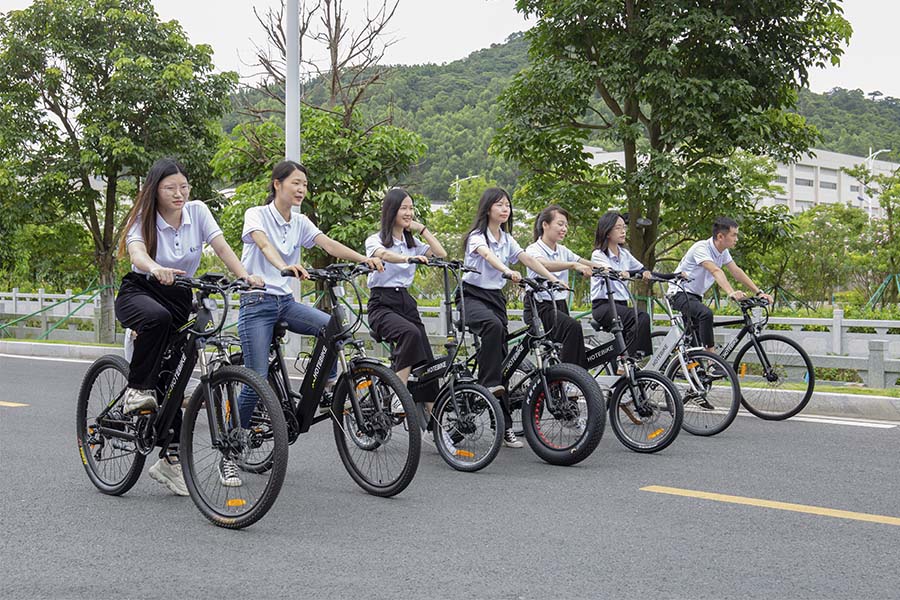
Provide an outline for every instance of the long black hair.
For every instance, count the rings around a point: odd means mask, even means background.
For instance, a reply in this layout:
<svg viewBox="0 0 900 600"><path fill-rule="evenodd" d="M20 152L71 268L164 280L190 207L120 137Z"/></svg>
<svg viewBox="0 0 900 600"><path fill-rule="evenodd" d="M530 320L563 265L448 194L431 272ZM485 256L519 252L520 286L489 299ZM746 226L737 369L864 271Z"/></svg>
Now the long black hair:
<svg viewBox="0 0 900 600"><path fill-rule="evenodd" d="M570 214L564 209L559 206L554 204L548 206L540 212L536 219L533 234L533 242L535 242L543 236L543 223L551 223L555 218L554 214L557 213L565 217L568 221L570 218Z"/></svg>
<svg viewBox="0 0 900 600"><path fill-rule="evenodd" d="M493 205L505 198L510 202L510 216L506 223L501 225L501 229L511 235L512 231L513 215L513 208L510 195L504 189L497 187L493 187L485 190L480 199L477 212L474 220L467 234L463 239L462 244L462 251L464 255L468 240L471 234L477 231L486 237L489 221L490 210Z"/></svg>
<svg viewBox="0 0 900 600"><path fill-rule="evenodd" d="M387 192L382 202L381 213L381 220L380 241L385 248L390 248L394 245L393 230L394 224L400 207L403 202L409 195L404 189L398 187L394 187ZM407 248L414 248L415 242L412 233L408 230L404 228L403 235Z"/></svg>
<svg viewBox="0 0 900 600"><path fill-rule="evenodd" d="M126 249L126 241L127 233L139 218L141 222L141 233L149 256L154 260L157 248L157 239L156 216L158 209L158 189L161 181L166 177L177 174L183 174L187 179L187 174L183 166L175 158L160 158L151 166L144 180L143 185L136 198L133 206L127 218L119 244L119 256L124 256Z"/></svg>
<svg viewBox="0 0 900 600"><path fill-rule="evenodd" d="M606 253L608 249L608 236L613 229L620 218L624 220L622 214L616 211L609 211L601 216L598 222L595 234L594 249L599 249Z"/></svg>
<svg viewBox="0 0 900 600"><path fill-rule="evenodd" d="M276 192L275 187L275 181L284 182L294 171L298 170L304 173L308 179L309 175L307 168L301 164L297 162L289 160L285 160L280 162L274 166L270 179L268 187L268 196L263 204L269 204L274 201Z"/></svg>

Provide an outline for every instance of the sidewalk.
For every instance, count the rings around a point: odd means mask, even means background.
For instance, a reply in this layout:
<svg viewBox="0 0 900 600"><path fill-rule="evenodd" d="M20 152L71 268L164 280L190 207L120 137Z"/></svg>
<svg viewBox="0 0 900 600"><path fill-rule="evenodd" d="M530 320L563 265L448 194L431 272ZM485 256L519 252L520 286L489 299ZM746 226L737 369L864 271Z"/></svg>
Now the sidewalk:
<svg viewBox="0 0 900 600"><path fill-rule="evenodd" d="M860 395L816 392L808 405L801 414L895 421L900 421L900 398ZM56 344L22 341L0 341L0 354L92 361L106 354L125 355L122 348L102 346Z"/></svg>

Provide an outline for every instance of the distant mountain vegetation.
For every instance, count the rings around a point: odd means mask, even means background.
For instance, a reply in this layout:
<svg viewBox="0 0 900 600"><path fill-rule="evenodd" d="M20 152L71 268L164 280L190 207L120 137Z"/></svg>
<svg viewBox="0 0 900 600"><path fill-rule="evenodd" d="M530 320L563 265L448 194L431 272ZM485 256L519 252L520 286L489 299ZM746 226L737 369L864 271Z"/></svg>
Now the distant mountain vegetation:
<svg viewBox="0 0 900 600"><path fill-rule="evenodd" d="M401 184L433 201L452 200L454 179L480 175L505 187L514 188L518 174L517 165L488 154L488 148L493 138L497 119L496 100L515 74L528 64L528 45L522 33L513 34L505 43L474 52L466 58L441 65L432 64L391 67L381 84L374 87L361 107L367 120L373 122L391 116L395 124L417 132L429 148L425 159L413 169ZM879 158L900 160L900 99L882 96L878 91L868 97L863 91L836 88L822 95L801 89L797 111L819 129L823 139L817 146L828 150L864 156L872 149L891 148L893 152ZM314 81L306 86L304 100L314 105L326 105L328 99L324 87ZM274 103L255 90L246 90L235 96L236 103L255 104L272 107ZM226 133L245 118L236 112L222 120ZM614 142L599 138L590 142L609 150L618 150Z"/></svg>

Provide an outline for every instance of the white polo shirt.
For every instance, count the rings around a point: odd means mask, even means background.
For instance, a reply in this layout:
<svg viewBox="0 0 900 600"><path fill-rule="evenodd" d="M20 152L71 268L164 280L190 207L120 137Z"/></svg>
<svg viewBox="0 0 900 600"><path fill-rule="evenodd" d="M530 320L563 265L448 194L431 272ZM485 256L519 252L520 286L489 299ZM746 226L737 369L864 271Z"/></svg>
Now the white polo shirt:
<svg viewBox="0 0 900 600"><path fill-rule="evenodd" d="M203 243L209 243L222 233L211 212L204 202L197 200L185 202L182 208L181 224L177 229L168 224L157 211L156 216L157 240L156 254L153 258L160 266L184 271L188 277L193 277L200 264ZM141 220L139 217L126 234L126 246L134 242L146 243L141 232ZM146 273L132 264L132 271L139 273Z"/></svg>
<svg viewBox="0 0 900 600"><path fill-rule="evenodd" d="M262 231L287 265L299 264L301 252L301 248L312 248L315 244L315 238L323 232L304 215L293 212L289 221L285 220L275 207L274 201L266 205L253 207L245 212L242 235L243 247L241 261L249 273L262 276L266 284L265 292L274 295L287 295L292 293L289 283L291 278L282 276L279 270L268 261L250 235L256 231Z"/></svg>
<svg viewBox="0 0 900 600"><path fill-rule="evenodd" d="M477 252L478 248L485 246L505 265L509 266L518 262L518 257L523 251L518 242L507 233L501 229L499 241L488 231L486 236L479 231L470 232L467 239L464 263L466 267L477 269L481 273L465 273L462 278L464 282L484 289L501 290L505 285L507 280L502 277L502 272L497 270L487 262L483 256Z"/></svg>
<svg viewBox="0 0 900 600"><path fill-rule="evenodd" d="M400 287L407 288L412 284L417 264L390 263L384 260L384 272L374 271L368 275L367 284L370 289L376 287ZM366 257L373 257L376 251L383 249L405 256L418 256L425 255L430 246L414 238L415 245L411 248L407 247L405 240L393 238L393 247L387 248L381 243L380 232L368 237L365 241Z"/></svg>
<svg viewBox="0 0 900 600"><path fill-rule="evenodd" d="M644 265L639 261L625 248L619 245L619 255L605 253L598 248L593 251L591 261L608 264L610 269L615 272L630 271L643 269ZM602 277L594 276L591 282L591 299L607 299L606 285ZM612 288L614 300L629 301L629 295L625 282L610 279L610 287Z"/></svg>
<svg viewBox="0 0 900 600"><path fill-rule="evenodd" d="M713 275L700 264L706 261L710 261L720 267L724 266L733 261L728 248L721 252L716 249L712 238L695 242L675 269L675 273L683 273L693 280L685 285L685 291L702 297L705 293L715 282ZM667 295L678 293L679 288L673 284L669 284Z"/></svg>
<svg viewBox="0 0 900 600"><path fill-rule="evenodd" d="M580 257L563 245L558 243L554 251L540 239L526 247L525 253L537 259L542 259L557 262L578 262ZM568 286L569 278L569 269L558 271L551 271L560 281ZM552 300L567 300L569 292L562 290L558 290L552 293ZM551 300L551 294L548 292L539 292L536 296L537 300L542 301L547 301ZM541 276L529 268L527 271L527 276L532 278Z"/></svg>

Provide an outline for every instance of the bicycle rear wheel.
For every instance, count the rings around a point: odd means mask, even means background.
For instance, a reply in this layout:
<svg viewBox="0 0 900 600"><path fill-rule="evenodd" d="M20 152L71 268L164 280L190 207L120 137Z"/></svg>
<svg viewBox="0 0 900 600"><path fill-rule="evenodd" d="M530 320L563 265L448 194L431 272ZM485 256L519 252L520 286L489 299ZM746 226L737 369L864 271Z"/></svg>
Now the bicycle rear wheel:
<svg viewBox="0 0 900 600"><path fill-rule="evenodd" d="M477 471L489 465L499 452L502 442L504 420L498 400L483 386L473 383L455 383L454 388L455 405L448 389L443 391L433 409L433 432L435 444L441 457L453 468L461 471L472 472Z"/></svg>
<svg viewBox="0 0 900 600"><path fill-rule="evenodd" d="M610 422L614 432L621 443L631 450L640 453L652 453L660 451L669 446L678 436L684 416L682 403L678 391L669 379L654 371L636 371L632 382L623 376L613 388L608 407Z"/></svg>
<svg viewBox="0 0 900 600"><path fill-rule="evenodd" d="M332 405L333 431L341 461L354 481L367 492L377 496L388 497L398 494L410 484L418 467L421 445L421 431L416 419L412 396L394 372L384 365L368 361L363 364L352 364L350 372L342 375L337 384ZM350 385L355 391L362 420L358 421L351 404Z"/></svg>
<svg viewBox="0 0 900 600"><path fill-rule="evenodd" d="M605 425L605 415L602 402L603 394L599 386L586 370L576 365L561 363L547 367L544 373L551 398L547 398L542 384L535 384L522 409L523 426L525 437L534 452L541 458L550 464L566 466L575 464L585 459L595 450L601 439Z"/></svg>
<svg viewBox="0 0 900 600"><path fill-rule="evenodd" d="M264 516L275 502L285 477L288 453L288 443L286 427L280 406L267 382L255 372L241 366L224 366L213 372L209 380L211 397L207 399L205 386L198 386L185 411L180 443L180 453L185 481L191 497L205 517L218 526L235 529L249 526ZM245 385L251 387L259 398L257 411L269 415L265 436L258 430L233 427L238 396ZM243 468L244 463L256 466L267 462L267 470ZM210 427L211 420L216 423L220 435L216 438Z"/></svg>
<svg viewBox="0 0 900 600"><path fill-rule="evenodd" d="M810 357L798 343L784 336L773 334L765 334L757 337L758 349L751 340L741 348L734 363L734 369L738 374L741 388L742 402L747 410L758 417L768 420L783 420L791 417L803 410L810 400L815 386L815 373Z"/></svg>
<svg viewBox="0 0 900 600"><path fill-rule="evenodd" d="M684 368L678 358L671 360L665 374L678 388L684 407L684 416L682 427L692 435L711 436L720 433L729 427L736 417L740 406L740 390L734 370L724 359L715 353L695 350L686 354Z"/></svg>
<svg viewBox="0 0 900 600"><path fill-rule="evenodd" d="M119 356L107 355L95 361L89 368L83 379L77 400L76 417L76 427L77 441L82 462L90 480L101 492L111 495L125 494L137 481L144 465L145 456L138 451L135 442L102 433L101 428L134 433L131 424L132 420L122 414L121 399L127 384L129 363ZM105 416L99 417L108 407Z"/></svg>

